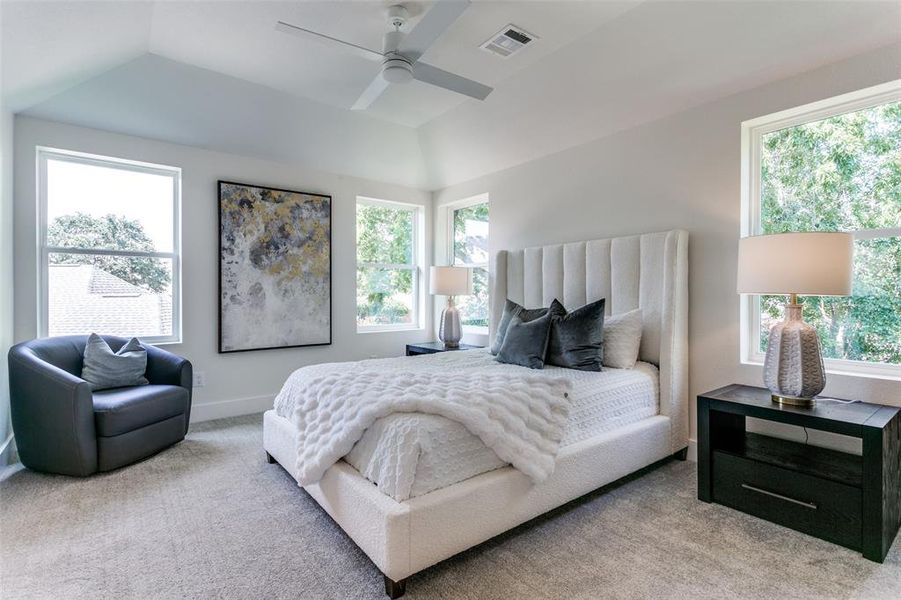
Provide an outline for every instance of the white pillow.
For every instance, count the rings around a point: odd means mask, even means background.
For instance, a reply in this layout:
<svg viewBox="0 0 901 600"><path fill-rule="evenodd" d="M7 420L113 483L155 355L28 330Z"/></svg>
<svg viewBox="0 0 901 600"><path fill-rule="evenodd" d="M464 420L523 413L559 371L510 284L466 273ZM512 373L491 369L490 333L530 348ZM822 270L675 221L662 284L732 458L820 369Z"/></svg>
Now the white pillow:
<svg viewBox="0 0 901 600"><path fill-rule="evenodd" d="M628 312L606 317L604 323L603 366L617 368L630 368L634 367L638 359L642 329L642 312L640 308Z"/></svg>

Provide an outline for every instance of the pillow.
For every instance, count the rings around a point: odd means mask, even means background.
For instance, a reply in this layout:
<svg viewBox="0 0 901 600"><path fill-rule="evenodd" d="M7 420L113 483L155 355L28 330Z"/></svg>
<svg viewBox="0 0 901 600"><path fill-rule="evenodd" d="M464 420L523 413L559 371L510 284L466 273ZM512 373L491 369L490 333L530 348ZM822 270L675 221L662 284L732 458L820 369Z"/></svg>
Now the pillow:
<svg viewBox="0 0 901 600"><path fill-rule="evenodd" d="M603 343L604 347L603 358L603 365L614 368L633 368L638 359L642 329L642 312L640 308L631 311L607 317L604 326Z"/></svg>
<svg viewBox="0 0 901 600"><path fill-rule="evenodd" d="M149 383L145 376L147 364L147 354L137 338L133 338L121 347L119 351L114 353L105 340L93 332L89 337L85 347L82 373L81 378L90 383L93 390L98 390L110 388L145 385Z"/></svg>
<svg viewBox="0 0 901 600"><path fill-rule="evenodd" d="M505 305L494 340L490 350L493 355L497 355L503 343L506 331L513 316L519 316L523 322L529 322L543 316L548 313L548 308L527 309L512 300L507 299Z"/></svg>
<svg viewBox="0 0 901 600"><path fill-rule="evenodd" d="M547 364L585 371L601 371L603 355L605 298L586 305L568 313L559 305L564 314L553 315L546 359Z"/></svg>
<svg viewBox="0 0 901 600"><path fill-rule="evenodd" d="M549 313L527 322L518 315L511 316L503 343L497 355L498 362L519 365L533 369L543 369L552 317Z"/></svg>

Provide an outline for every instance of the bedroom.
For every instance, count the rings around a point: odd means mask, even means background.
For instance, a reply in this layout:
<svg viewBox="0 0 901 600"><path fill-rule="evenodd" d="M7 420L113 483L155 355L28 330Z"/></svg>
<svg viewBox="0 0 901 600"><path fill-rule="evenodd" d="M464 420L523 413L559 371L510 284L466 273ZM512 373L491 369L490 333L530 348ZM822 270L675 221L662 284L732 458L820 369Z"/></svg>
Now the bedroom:
<svg viewBox="0 0 901 600"><path fill-rule="evenodd" d="M901 543L896 538L901 472L894 449L901 405L901 192L897 189L901 129L901 2L447 2L274 2L3 2L0 6L2 88L0 322L4 354L0 392L0 586L9 597L411 597L901 597ZM315 413L291 412L316 386L322 399L354 398L374 422L355 421L299 485L297 424ZM799 292L825 361L776 366L821 389L791 391L765 381L767 343L792 292ZM85 343L90 333L138 338L150 385L92 392L81 371L89 346L108 358L122 341ZM600 372L560 367L560 356L541 370L509 364L548 360L547 351L526 352L541 318L545 342L569 322L594 318L602 335L563 355L589 360ZM493 437L480 426L500 420L450 406L462 389L482 407L561 408L536 429L543 443L511 431ZM758 260L745 241L793 231L839 231L836 248L853 236L853 266L800 245ZM776 482L742 481L735 499L722 486L740 475L735 458L784 476ZM115 404L116 390L171 391L137 408ZM490 353L514 317L524 352ZM778 272L811 284L810 289L750 289ZM744 404L723 386L746 385L764 401ZM775 403L770 395L821 398L812 408ZM505 308L506 300L549 314L531 321ZM847 289L813 289L838 273ZM386 42L403 63L381 66ZM749 453L763 439L771 462ZM642 309L637 331L623 315ZM53 346L65 334L81 340Z"/></svg>

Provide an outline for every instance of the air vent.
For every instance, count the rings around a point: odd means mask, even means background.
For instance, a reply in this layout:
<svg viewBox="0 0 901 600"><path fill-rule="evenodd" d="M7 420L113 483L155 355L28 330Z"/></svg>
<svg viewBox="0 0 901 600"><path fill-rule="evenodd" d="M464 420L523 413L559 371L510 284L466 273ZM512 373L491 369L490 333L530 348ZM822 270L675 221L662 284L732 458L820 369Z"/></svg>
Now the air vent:
<svg viewBox="0 0 901 600"><path fill-rule="evenodd" d="M538 37L529 33L514 25L509 24L491 37L479 47L502 58L508 58L521 50L527 45L533 42Z"/></svg>

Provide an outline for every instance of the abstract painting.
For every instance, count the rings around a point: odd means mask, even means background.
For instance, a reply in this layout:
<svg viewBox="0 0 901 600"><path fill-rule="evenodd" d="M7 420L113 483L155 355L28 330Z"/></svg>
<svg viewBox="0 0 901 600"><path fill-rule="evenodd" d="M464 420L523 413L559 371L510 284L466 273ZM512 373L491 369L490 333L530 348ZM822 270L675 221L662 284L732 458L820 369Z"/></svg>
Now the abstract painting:
<svg viewBox="0 0 901 600"><path fill-rule="evenodd" d="M219 181L220 272L219 291L219 353L331 344L331 197L327 196L223 181Z"/></svg>

